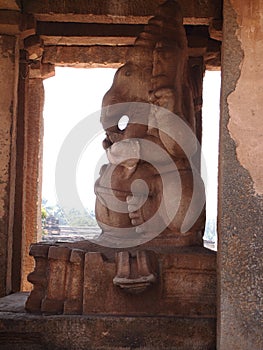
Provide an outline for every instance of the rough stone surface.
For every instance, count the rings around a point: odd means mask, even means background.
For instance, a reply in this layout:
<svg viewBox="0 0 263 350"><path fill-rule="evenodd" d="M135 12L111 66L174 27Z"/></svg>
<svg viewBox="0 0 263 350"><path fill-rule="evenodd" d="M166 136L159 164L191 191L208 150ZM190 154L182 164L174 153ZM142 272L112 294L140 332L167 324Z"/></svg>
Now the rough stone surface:
<svg viewBox="0 0 263 350"><path fill-rule="evenodd" d="M10 304L10 297L0 299L0 338L1 350L96 350L127 350L131 349L152 350L215 350L215 333L216 323L214 318L195 318L195 319L184 317L180 318L172 317L143 317L85 316L52 316L30 315L23 312L23 308L25 300L25 295L17 293L12 297L12 301Z"/></svg>
<svg viewBox="0 0 263 350"><path fill-rule="evenodd" d="M19 2L14 0L0 0L0 9L11 10L18 10L20 9L19 4Z"/></svg>
<svg viewBox="0 0 263 350"><path fill-rule="evenodd" d="M102 0L99 7L96 0L91 0L87 1L83 0L78 1L78 6L76 6L74 2L67 0L63 2L51 2L47 0L43 1L30 0L25 2L24 7L24 12L34 13L40 15L46 15L45 19L58 18L57 14L62 14L61 19L65 21L66 17L65 14L70 14L71 18L74 18L74 15L85 14L92 14L93 16L99 16L109 23L117 17L122 18L122 21L124 16L136 18L137 16L141 21L143 16L152 16L158 6L163 3L163 0L146 0L142 2L138 0L131 1L125 0L121 2L118 0ZM182 8L184 16L189 23L204 24L208 24L211 17L220 18L221 2L220 0L215 1L207 0L197 1L189 0L179 1ZM85 18L86 17L82 17L84 22Z"/></svg>
<svg viewBox="0 0 263 350"><path fill-rule="evenodd" d="M29 295L30 294L27 292L22 293L22 292L19 293L14 293L2 298L0 298L0 313L5 312L20 313L24 313L25 311L25 303Z"/></svg>
<svg viewBox="0 0 263 350"><path fill-rule="evenodd" d="M25 120L25 135L24 172L23 191L24 195L23 206L23 237L24 237L22 249L22 266L21 289L22 291L30 290L30 285L27 281L27 276L29 272L31 272L34 266L34 260L28 255L29 251L30 245L40 239L41 221L41 195L42 177L41 173L42 157L43 127L43 118L42 113L43 109L44 97L43 84L42 79L38 78L36 79L29 79L28 89L28 100L26 101Z"/></svg>
<svg viewBox="0 0 263 350"><path fill-rule="evenodd" d="M248 86L253 83L256 92L262 90L262 81L252 78L257 70L257 57L249 56L251 73L249 78L246 74L247 66L243 67L241 63L247 53L242 47L247 45L247 35L239 37L240 29L236 11L240 14L240 7L248 5L241 1L225 1L224 14L223 64L222 69L223 76L222 87L222 115L221 126L219 180L219 228L218 263L219 281L218 336L218 349L228 349L247 350L251 349L260 350L263 345L262 322L263 313L262 306L262 228L263 224L262 217L262 197L255 195L253 187L253 180L247 170L243 166L243 162L237 154L237 146L231 136L238 135L240 142L242 139L242 149L245 141L236 123L241 104L248 114L248 119L254 129L251 109L255 109L254 102L256 96L252 96ZM242 96L245 90L248 98L236 101L237 96ZM251 151L249 139L246 135L247 146L244 152ZM249 1L251 11L258 1ZM254 161L253 167L258 170L262 165ZM262 105L262 98L258 95L257 103ZM250 25L257 25L256 16ZM245 24L250 18L246 13ZM244 123L242 111L240 115ZM227 105L230 100L232 105ZM234 122L228 123L233 118ZM231 134L228 128L230 124ZM233 93L234 99L230 98Z"/></svg>
<svg viewBox="0 0 263 350"><path fill-rule="evenodd" d="M237 26L235 36L240 43L243 54L242 60L240 63L240 76L238 80L234 91L228 97L229 113L230 117L228 125L229 131L237 146L236 150L238 159L240 163L249 173L253 181L255 193L263 196L263 134L262 111L263 90L262 77L263 64L262 60L263 54L263 32L262 11L263 9L261 0L251 0L244 3L237 0L232 0L231 3L236 13Z"/></svg>
<svg viewBox="0 0 263 350"><path fill-rule="evenodd" d="M46 46L44 52L43 62L50 63L48 62L58 65L64 65L76 67L90 68L95 67L118 67L126 61L127 59L130 47L128 46L103 46L90 46L86 47L74 46Z"/></svg>
<svg viewBox="0 0 263 350"><path fill-rule="evenodd" d="M1 88L0 103L0 119L1 123L0 134L0 264L1 268L0 273L0 297L11 290L11 274L12 244L13 210L14 206L15 172L15 146L16 124L16 101L15 92L17 81L16 76L18 63L16 57L17 51L16 47L17 39L12 36L0 35L0 84Z"/></svg>

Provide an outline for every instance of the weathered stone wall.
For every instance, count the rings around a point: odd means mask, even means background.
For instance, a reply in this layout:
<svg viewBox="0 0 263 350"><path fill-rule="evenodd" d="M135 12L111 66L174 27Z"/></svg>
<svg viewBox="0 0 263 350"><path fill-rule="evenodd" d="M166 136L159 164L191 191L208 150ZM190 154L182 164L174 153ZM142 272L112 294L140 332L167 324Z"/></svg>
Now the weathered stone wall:
<svg viewBox="0 0 263 350"><path fill-rule="evenodd" d="M262 90L263 83L262 76L263 65L262 58L262 41L263 37L262 16L262 1L258 0L243 1L239 0L224 0L224 20L222 74L222 111L220 149L219 206L219 262L218 266L219 274L218 343L218 348L223 350L228 349L257 350L262 349L263 340L262 331L262 264L262 228L263 224L262 211L263 207L262 194L263 190L262 181L262 103L263 99Z"/></svg>
<svg viewBox="0 0 263 350"><path fill-rule="evenodd" d="M17 54L17 40L15 36L1 35L0 40L0 121L1 121L0 136L0 223L0 296L7 294L11 288L11 270L12 248L12 235L14 208L15 174L16 130L16 100L17 78L18 65Z"/></svg>

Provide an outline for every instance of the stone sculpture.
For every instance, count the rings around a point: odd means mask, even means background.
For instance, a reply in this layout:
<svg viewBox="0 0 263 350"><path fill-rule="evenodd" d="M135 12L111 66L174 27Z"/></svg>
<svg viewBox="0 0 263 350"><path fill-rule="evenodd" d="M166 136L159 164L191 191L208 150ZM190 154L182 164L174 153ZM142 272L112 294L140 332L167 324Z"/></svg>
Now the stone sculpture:
<svg viewBox="0 0 263 350"><path fill-rule="evenodd" d="M188 139L186 134L180 137L167 134L165 130L172 130L179 135L184 130L176 130L179 126L177 118L179 118L195 133L195 119L194 98L190 81L187 48L187 40L178 4L174 1L167 1L158 8L156 16L151 19L137 39L128 62L117 71L111 88L103 98L103 110L101 119L106 135L103 145L108 155L109 165L103 167L100 178L94 187L97 195L96 208L96 215L105 239L108 232L111 240L114 232L116 238L114 242L118 247L118 239L125 239L125 234L120 228L134 227L134 231L130 230L131 246L133 234L137 238L139 233L151 236L154 230L160 230L162 236L174 238L173 244L177 246L202 245L202 236L204 228L204 215L200 208L204 202L204 189L201 177L189 161L198 151L196 138ZM126 212L111 209L116 199L126 204ZM122 131L118 124L123 116L129 117L128 123ZM139 179L144 180L149 188L139 185L132 190L132 186ZM193 186L199 195L193 199ZM187 232L182 233L182 224L187 227ZM152 149L154 145L161 150L156 152ZM158 211L154 221L149 220ZM172 214L167 213L177 206ZM164 205L160 206L163 199Z"/></svg>

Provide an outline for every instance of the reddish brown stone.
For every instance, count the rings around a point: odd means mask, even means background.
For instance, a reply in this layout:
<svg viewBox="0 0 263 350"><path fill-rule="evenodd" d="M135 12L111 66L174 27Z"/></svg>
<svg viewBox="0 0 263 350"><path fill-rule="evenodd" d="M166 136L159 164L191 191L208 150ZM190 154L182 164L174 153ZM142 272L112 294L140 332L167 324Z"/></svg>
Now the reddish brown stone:
<svg viewBox="0 0 263 350"><path fill-rule="evenodd" d="M85 252L77 249L72 249L70 257L70 262L68 265L66 287L66 297L64 305L64 314L82 314L83 302L83 294L84 272L84 262Z"/></svg>
<svg viewBox="0 0 263 350"><path fill-rule="evenodd" d="M62 313L64 305L66 294L65 288L66 284L67 268L70 255L71 252L69 248L61 247L51 246L49 250L48 259L48 279L47 288L46 292L45 297L42 302L41 311L45 313Z"/></svg>
<svg viewBox="0 0 263 350"><path fill-rule="evenodd" d="M116 72L112 86L103 99L101 121L106 134L103 144L106 151L109 163L101 168L100 176L95 185L96 201L96 217L103 232L102 239L116 234L116 241L121 239L121 228L128 228L131 239L142 232L146 236L161 227L158 233L177 238L177 245L202 245L202 236L205 224L204 208L205 194L203 182L199 173L200 151L197 137L201 140L200 119L200 107L202 103L202 83L203 61L199 62L198 74L194 74L194 69L189 70L187 39L180 8L177 2L167 1L157 8L155 17L151 18L137 38L127 63ZM177 117L186 128L198 136L192 139L176 124ZM132 190L134 184L142 180L147 184L148 194L142 189ZM118 127L123 115L127 115L129 119L123 131ZM186 232L182 233L184 222L189 223ZM196 158L194 167L191 162L193 157ZM169 135L169 130L174 130L174 135ZM193 193L199 193L196 198Z"/></svg>
<svg viewBox="0 0 263 350"><path fill-rule="evenodd" d="M33 284L33 289L28 298L25 307L28 312L37 313L41 313L41 307L42 301L45 296L47 286L48 260L48 255L49 245L33 244L30 250L30 255L34 257L35 261L35 270L28 275L28 281Z"/></svg>

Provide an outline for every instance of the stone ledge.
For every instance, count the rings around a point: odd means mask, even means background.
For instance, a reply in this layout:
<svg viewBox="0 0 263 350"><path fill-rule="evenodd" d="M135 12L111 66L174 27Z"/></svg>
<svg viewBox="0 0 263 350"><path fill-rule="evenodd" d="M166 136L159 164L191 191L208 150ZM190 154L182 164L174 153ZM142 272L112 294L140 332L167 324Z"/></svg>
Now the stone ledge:
<svg viewBox="0 0 263 350"><path fill-rule="evenodd" d="M118 350L123 349L166 350L211 350L216 348L215 344L216 320L212 318L198 318L194 319L190 318L170 317L119 317L98 315L96 316L73 316L63 315L49 316L33 315L21 312L6 312L0 311L0 338L1 350L80 350L84 349L95 350ZM23 299L23 296L16 294L17 298Z"/></svg>

